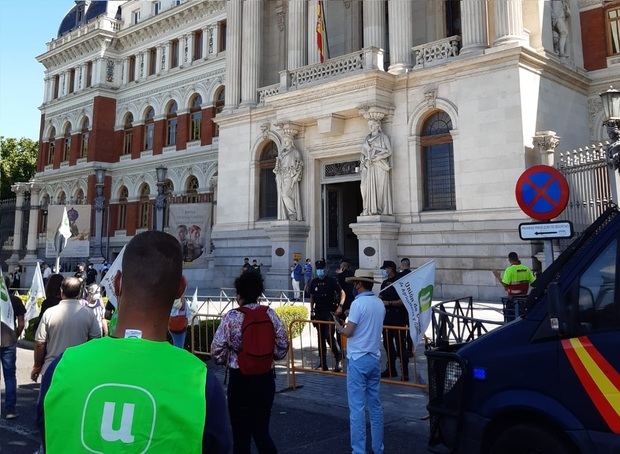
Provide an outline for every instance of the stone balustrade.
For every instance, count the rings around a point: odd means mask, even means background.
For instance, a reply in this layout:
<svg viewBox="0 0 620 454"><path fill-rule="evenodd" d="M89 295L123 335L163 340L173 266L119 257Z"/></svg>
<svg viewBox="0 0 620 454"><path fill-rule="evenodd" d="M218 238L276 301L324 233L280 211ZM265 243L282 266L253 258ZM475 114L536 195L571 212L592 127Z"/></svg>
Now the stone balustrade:
<svg viewBox="0 0 620 454"><path fill-rule="evenodd" d="M281 84L278 83L264 87L259 88L258 90L258 94L259 104L264 104L265 98L271 96L277 95L280 91L280 85Z"/></svg>
<svg viewBox="0 0 620 454"><path fill-rule="evenodd" d="M96 30L116 32L121 29L121 21L104 16L100 16L100 17L87 23L72 31L62 36L47 43L47 50L50 51L59 47Z"/></svg>
<svg viewBox="0 0 620 454"><path fill-rule="evenodd" d="M425 68L445 63L451 59L458 56L460 49L461 37L457 35L443 39L413 47L412 50L414 54L414 70Z"/></svg>

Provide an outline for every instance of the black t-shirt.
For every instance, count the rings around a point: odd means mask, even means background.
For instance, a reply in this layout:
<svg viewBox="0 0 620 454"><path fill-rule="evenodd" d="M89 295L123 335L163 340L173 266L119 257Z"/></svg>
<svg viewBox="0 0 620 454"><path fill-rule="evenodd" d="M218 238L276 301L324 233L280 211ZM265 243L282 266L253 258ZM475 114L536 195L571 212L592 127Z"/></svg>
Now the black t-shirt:
<svg viewBox="0 0 620 454"><path fill-rule="evenodd" d="M341 287L335 279L331 277L327 277L322 279L314 278L310 283L309 288L309 292L314 302L315 311L320 312L330 312L335 310L339 302L340 298Z"/></svg>
<svg viewBox="0 0 620 454"><path fill-rule="evenodd" d="M11 328L3 323L0 329L0 346L4 347L8 347L14 345L17 341L15 330ZM17 318L21 316L25 315L26 311L24 306L20 299L14 295L10 295L11 303L14 315L14 326L17 327Z"/></svg>
<svg viewBox="0 0 620 454"><path fill-rule="evenodd" d="M85 280L86 285L89 285L96 282L97 272L94 268L91 268L87 270L86 275L86 282Z"/></svg>
<svg viewBox="0 0 620 454"><path fill-rule="evenodd" d="M402 306L393 307L387 306L384 322L387 325L398 326L408 324L408 316L406 308ZM393 278L384 280L381 285L381 290L378 297L384 301L392 301L401 300L394 286L391 287L384 291L382 290L403 276L401 275L397 275Z"/></svg>
<svg viewBox="0 0 620 454"><path fill-rule="evenodd" d="M346 277L354 277L354 272L350 269L349 269L337 274L337 280L340 286L345 293L346 297L343 306L343 311L349 310L354 299L353 291L354 289L353 283L346 282Z"/></svg>

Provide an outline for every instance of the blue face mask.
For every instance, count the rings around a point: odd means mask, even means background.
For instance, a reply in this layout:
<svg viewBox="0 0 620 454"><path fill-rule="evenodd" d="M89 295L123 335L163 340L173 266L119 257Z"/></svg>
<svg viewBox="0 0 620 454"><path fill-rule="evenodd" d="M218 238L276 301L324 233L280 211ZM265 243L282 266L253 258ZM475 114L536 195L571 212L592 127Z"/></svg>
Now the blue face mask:
<svg viewBox="0 0 620 454"><path fill-rule="evenodd" d="M324 269L317 269L316 272L318 278L324 278L326 274Z"/></svg>
<svg viewBox="0 0 620 454"><path fill-rule="evenodd" d="M386 269L382 269L381 271L383 279L387 279L388 277L388 271Z"/></svg>

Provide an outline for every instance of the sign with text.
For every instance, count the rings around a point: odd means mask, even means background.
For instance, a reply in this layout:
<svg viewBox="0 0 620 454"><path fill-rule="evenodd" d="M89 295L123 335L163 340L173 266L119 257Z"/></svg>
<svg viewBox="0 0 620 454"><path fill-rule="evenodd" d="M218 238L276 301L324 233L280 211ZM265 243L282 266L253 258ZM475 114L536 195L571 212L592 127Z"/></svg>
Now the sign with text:
<svg viewBox="0 0 620 454"><path fill-rule="evenodd" d="M70 236L66 244L59 257L90 257L90 234L91 212L91 205L50 205L48 208L48 213L46 237L46 257L51 258L56 257L56 251L55 242L59 227L62 221L63 212L66 207L69 223Z"/></svg>
<svg viewBox="0 0 620 454"><path fill-rule="evenodd" d="M169 207L170 212L169 225L171 233L178 239L182 246L184 263L190 263L202 256L209 254L211 241L211 227L212 203L189 203L187 204L171 204Z"/></svg>
<svg viewBox="0 0 620 454"><path fill-rule="evenodd" d="M567 238L572 238L573 234L573 227L571 222L567 221L559 221L557 222L533 223L521 223L519 226L519 235L522 240L558 239Z"/></svg>

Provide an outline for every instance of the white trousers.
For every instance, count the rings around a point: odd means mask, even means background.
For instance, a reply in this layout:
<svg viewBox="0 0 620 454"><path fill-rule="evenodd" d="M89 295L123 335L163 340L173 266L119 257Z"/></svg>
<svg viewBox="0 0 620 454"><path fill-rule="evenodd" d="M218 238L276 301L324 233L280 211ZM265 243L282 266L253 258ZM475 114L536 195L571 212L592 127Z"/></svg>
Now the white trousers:
<svg viewBox="0 0 620 454"><path fill-rule="evenodd" d="M293 278L292 279L292 286L294 291L293 298L295 299L299 299L300 297L300 281L298 281Z"/></svg>

